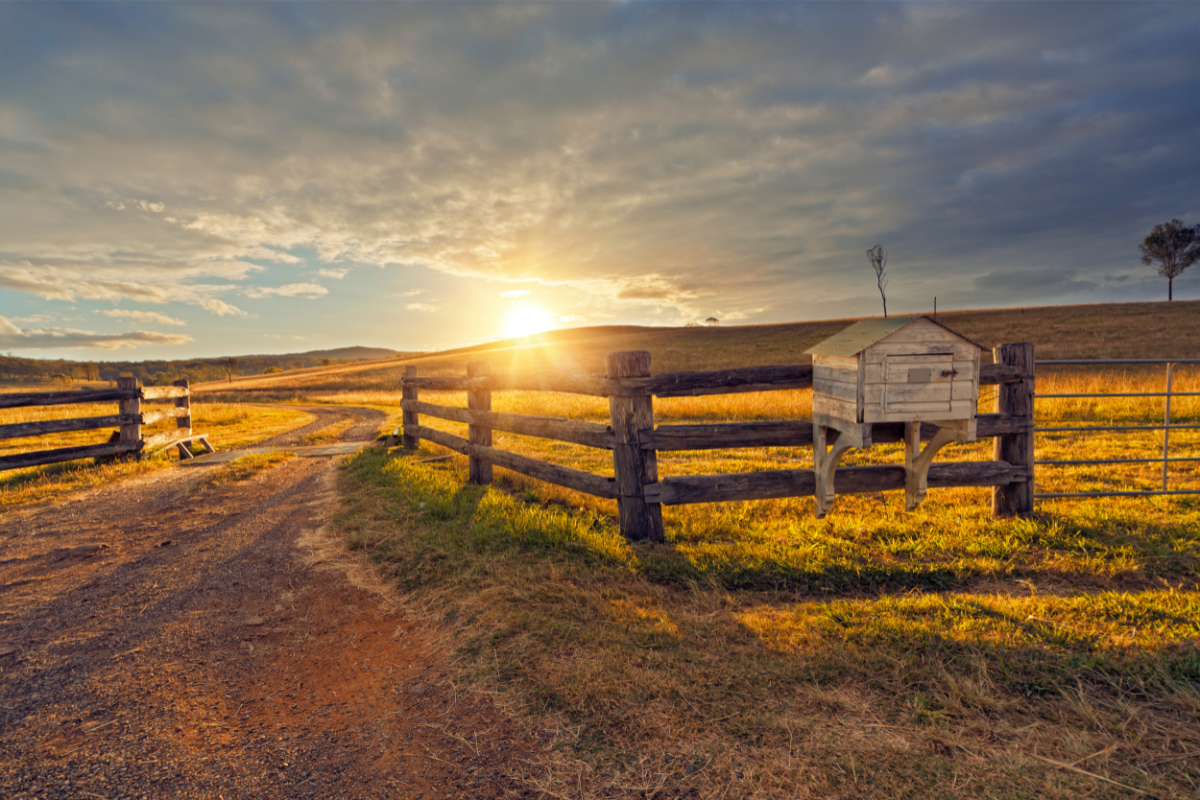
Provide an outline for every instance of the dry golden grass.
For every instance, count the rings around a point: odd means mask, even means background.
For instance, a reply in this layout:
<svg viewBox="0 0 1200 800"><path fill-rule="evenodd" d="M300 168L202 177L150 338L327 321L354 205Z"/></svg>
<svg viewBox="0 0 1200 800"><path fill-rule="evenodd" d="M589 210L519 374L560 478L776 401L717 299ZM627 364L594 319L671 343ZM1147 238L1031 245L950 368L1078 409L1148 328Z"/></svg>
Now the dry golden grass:
<svg viewBox="0 0 1200 800"><path fill-rule="evenodd" d="M704 797L969 798L1192 797L1200 793L1200 504L1194 497L1044 501L1028 520L992 520L988 489L933 490L917 513L904 514L901 493L840 497L830 518L817 522L810 498L665 508L668 547L629 546L616 531L614 504L500 470L491 488L467 486L465 458L417 463L446 451L427 443L417 453L363 453L352 462L343 489L351 501L336 524L350 546L364 551L417 602L442 609L457 628L460 677L499 697L560 745L544 787L551 796L597 798L625 792ZM654 400L656 423L809 418L810 391ZM1038 426L1149 425L1162 420L1162 398L1039 399ZM811 450L773 449L660 453L659 476L811 466ZM1162 432L1040 434L1038 459L1158 457ZM1063 369L1040 369L1038 393L1161 392L1163 368ZM1160 464L1038 468L1038 491L1155 489L1162 477ZM528 392L496 392L493 409L607 422L605 399ZM611 476L610 453L496 432L496 447ZM852 453L846 463L902 463L899 445ZM992 442L947 447L943 460L990 460ZM1172 488L1200 488L1196 461L1171 465ZM1200 398L1174 398L1174 421L1200 425ZM1200 457L1200 433L1174 431L1172 455ZM1180 367L1174 391L1200 392L1200 367ZM422 400L464 406L464 393L422 392ZM465 436L465 426L425 417L424 424ZM991 411L996 388L984 387L980 410ZM375 389L371 397L398 403L398 392Z"/></svg>
<svg viewBox="0 0 1200 800"><path fill-rule="evenodd" d="M563 330L439 353L361 364L309 369L196 386L198 393L237 394L243 397L317 402L317 397L347 391L395 393L405 366L416 366L420 375L464 374L468 361L486 360L493 371L557 371L603 373L606 353L638 349L650 350L655 373L809 362L803 351L852 323L852 319L714 328L663 328L605 327ZM988 349L1007 342L1033 342L1038 358L1133 358L1200 357L1200 301L1178 301L1171 303L1125 303L965 311L939 313L937 320Z"/></svg>

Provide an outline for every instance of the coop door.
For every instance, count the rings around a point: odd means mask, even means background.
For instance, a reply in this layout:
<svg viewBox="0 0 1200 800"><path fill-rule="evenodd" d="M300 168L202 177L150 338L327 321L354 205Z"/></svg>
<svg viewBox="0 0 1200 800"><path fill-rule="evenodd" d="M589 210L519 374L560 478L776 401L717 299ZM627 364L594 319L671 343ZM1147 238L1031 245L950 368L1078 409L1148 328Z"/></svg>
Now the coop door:
<svg viewBox="0 0 1200 800"><path fill-rule="evenodd" d="M906 413L919 414L927 418L929 413L950 412L953 394L952 384L955 373L952 354L935 354L931 355L890 355L885 357L884 411L888 413Z"/></svg>

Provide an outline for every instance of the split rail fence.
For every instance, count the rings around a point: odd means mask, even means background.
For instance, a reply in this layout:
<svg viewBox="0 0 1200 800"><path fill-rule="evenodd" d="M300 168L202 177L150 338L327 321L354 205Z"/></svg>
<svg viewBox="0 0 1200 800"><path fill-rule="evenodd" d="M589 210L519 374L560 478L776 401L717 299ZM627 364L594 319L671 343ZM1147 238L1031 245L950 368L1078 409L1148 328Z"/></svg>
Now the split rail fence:
<svg viewBox="0 0 1200 800"><path fill-rule="evenodd" d="M812 420L688 425L654 425L653 398L807 389L812 387L812 366L776 366L652 375L650 354L642 350L608 354L606 375L547 373L491 374L484 362L469 364L465 377L417 377L416 367L407 367L401 381L403 446L415 449L423 439L469 456L469 481L480 484L491 483L493 465L595 496L617 500L621 532L627 539L663 542L662 505L773 499L814 495L815 479L813 469L774 470L739 473L659 477L657 452L767 447L812 447ZM977 416L977 437L994 437L994 461L934 463L928 473L928 487L992 486L994 515L1022 515L1033 511L1033 434L1034 362L1031 344L1010 344L994 348L995 364L981 366L980 384L998 385L996 412ZM492 412L490 392L500 390L548 391L608 397L611 424L605 425L561 418ZM613 451L614 478L534 459L492 447L493 430L568 442ZM839 495L905 489L904 465L839 467L834 482ZM419 390L467 391L467 408L438 405L419 400ZM468 439L419 424L421 415L468 424ZM874 424L871 438L877 443L904 441L904 423ZM927 423L921 429L922 440L930 440L939 429Z"/></svg>
<svg viewBox="0 0 1200 800"><path fill-rule="evenodd" d="M136 378L119 378L116 388L91 391L78 391L0 394L0 409L114 402L118 403L118 413L113 415L46 420L0 425L0 440L95 429L117 428L106 443L26 452L0 457L0 471L80 459L124 456L141 458L166 447L177 446L181 459L194 456L187 444L199 441L208 452L215 452L206 435L194 433L192 427L190 386L187 380L178 381L172 386L142 387ZM142 428L167 419L175 419L177 428L143 437ZM173 405L143 410L143 401L172 400Z"/></svg>

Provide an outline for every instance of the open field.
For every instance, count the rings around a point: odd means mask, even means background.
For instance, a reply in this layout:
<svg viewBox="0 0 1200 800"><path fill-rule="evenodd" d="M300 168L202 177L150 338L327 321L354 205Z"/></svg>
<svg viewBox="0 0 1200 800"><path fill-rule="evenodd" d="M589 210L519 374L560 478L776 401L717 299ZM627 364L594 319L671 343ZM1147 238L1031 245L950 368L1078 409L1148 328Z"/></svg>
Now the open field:
<svg viewBox="0 0 1200 800"><path fill-rule="evenodd" d="M969 798L1196 797L1200 787L1200 499L1192 497L1039 502L1037 514L1025 520L991 519L988 489L933 490L917 513L904 514L902 493L843 496L826 520L814 520L812 498L665 508L667 546L630 546L617 533L614 504L497 469L493 487L468 486L465 459L426 442L419 451L369 449L350 459L340 481L344 503L332 527L426 613L454 629L456 683L495 696L558 746L548 787L562 797L698 797ZM649 348L656 372L802 362L799 352L849 323L836 322L723 329L621 329L547 334L532 348L500 343L456 353L205 385L197 402L268 399L376 406L399 422L399 374L412 363L424 374L462 374L467 361L486 357L494 369L602 371L606 352ZM985 345L1033 340L1041 357L1200 357L1200 302L938 314L940 321ZM654 400L656 422L712 422L809 418L811 392L784 392ZM661 453L659 476L812 466L809 449L774 448ZM1162 419L1161 398L1038 400L1038 425L1154 424ZM1038 435L1038 459L1156 457L1161 451L1161 432ZM1063 369L1039 368L1039 394L1162 390L1162 368ZM1157 488L1162 464L1038 469L1038 491ZM531 392L495 392L492 409L608 423L606 399ZM611 453L496 432L496 447L612 476ZM903 461L899 446L881 446L845 458L846 465ZM938 460L990 459L991 441L947 447ZM1172 465L1172 488L1200 488L1199 461ZM1200 457L1200 431L1176 431L1171 455ZM1200 425L1200 398L1175 398L1174 421ZM1179 367L1174 390L1200 392L1200 367ZM421 392L423 401L463 406L465 393ZM422 416L422 424L463 435L466 427ZM991 411L996 388L984 386L980 410Z"/></svg>
<svg viewBox="0 0 1200 800"><path fill-rule="evenodd" d="M830 518L815 520L812 499L666 507L667 547L629 546L616 532L615 504L499 470L491 488L468 486L464 457L426 462L447 452L427 443L417 453L366 451L352 460L342 488L350 502L337 522L345 540L457 629L459 675L482 691L498 692L538 730L553 731L564 753L557 769L562 797L612 797L614 787L673 797L1194 797L1200 790L1200 505L1196 497L1039 501L1037 514L1026 520L992 520L987 489L933 490L917 513L904 514L902 493L840 497ZM656 423L808 418L812 406L809 391L654 400ZM1151 424L1162 419L1161 398L1040 400L1038 425ZM811 466L810 450L772 449L660 453L659 476ZM1161 453L1161 432L1040 435L1038 459L1154 457ZM1162 392L1162 368L1039 369L1038 393ZM1038 491L1158 488L1160 464L1039 468ZM1097 330L1080 344L1049 324L1040 356L1195 356L1182 341L1172 350ZM527 392L496 392L492 409L607 422L605 399ZM608 452L496 432L496 447L612 476ZM655 333L640 341L623 333L577 356L581 363L614 349L655 348ZM367 376L343 389L357 404L372 396L385 406L398 401L398 391L372 387ZM991 441L947 447L941 460L990 459ZM849 455L847 465L903 461L899 445ZM1171 465L1171 488L1200 488L1195 461ZM659 370L741 365L692 347L688 362ZM1176 422L1200 423L1200 398L1175 398L1171 414ZM1172 434L1172 456L1200 456L1197 431ZM1174 391L1200 391L1200 368L1176 371ZM465 394L421 392L429 402L465 406ZM465 436L465 426L422 417L422 423ZM461 364L429 360L430 371L458 372ZM992 411L994 388L985 387L980 409ZM313 388L313 395L339 400L333 387ZM1102 333L1118 352L1093 350ZM507 364L542 359L513 353Z"/></svg>
<svg viewBox="0 0 1200 800"><path fill-rule="evenodd" d="M855 320L830 320L787 324L701 328L638 328L629 326L570 329L443 352L364 364L302 370L195 386L196 394L232 394L240 398L311 402L342 402L342 392L384 393L377 400L398 396L398 382L406 366L416 366L421 375L464 374L467 361L487 360L493 371L563 371L603 373L606 353L640 348L651 352L654 373L809 362L803 351L851 324ZM1139 358L1200 357L1200 301L1179 301L1172 303L1135 303L989 310L938 313L938 321L984 346L986 362L994 345L1010 342L1035 342L1037 358Z"/></svg>

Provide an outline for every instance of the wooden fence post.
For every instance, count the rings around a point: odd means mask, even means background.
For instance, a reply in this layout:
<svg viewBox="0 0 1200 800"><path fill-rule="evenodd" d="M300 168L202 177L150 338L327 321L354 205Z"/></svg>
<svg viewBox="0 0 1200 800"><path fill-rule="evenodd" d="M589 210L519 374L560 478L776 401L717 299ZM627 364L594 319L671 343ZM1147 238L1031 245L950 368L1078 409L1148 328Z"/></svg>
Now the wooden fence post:
<svg viewBox="0 0 1200 800"><path fill-rule="evenodd" d="M405 449L415 449L419 447L419 439L416 433L419 422L418 412L405 409L402 413L402 423L403 427L402 440ZM402 387L402 400L418 401L418 387L405 383ZM405 366L404 377L410 379L417 377L417 368L413 366Z"/></svg>
<svg viewBox="0 0 1200 800"><path fill-rule="evenodd" d="M993 349L994 362L1016 368L1022 377L1016 382L999 384L997 388L996 412L1026 418L1029 427L1023 432L998 436L994 440L994 459L1025 468L1029 479L993 488L992 510L993 516L1025 516L1033 512L1034 476L1034 405L1035 383L1034 345L1029 343L999 345Z"/></svg>
<svg viewBox="0 0 1200 800"><path fill-rule="evenodd" d="M470 455L468 465L468 474L469 482L482 485L490 484L493 479L493 467L491 463ZM475 424L468 424L468 440L470 444L491 447L493 439L491 428ZM491 391L487 390L467 391L468 410L491 411ZM487 362L472 362L467 364L467 378L481 377L491 373Z"/></svg>
<svg viewBox="0 0 1200 800"><path fill-rule="evenodd" d="M119 400L119 414L133 416L134 422L120 424L118 442L128 447L132 451L140 449L142 440L141 426L141 400L140 395L131 398ZM119 377L117 383L117 389L140 389L139 381L134 377Z"/></svg>
<svg viewBox="0 0 1200 800"><path fill-rule="evenodd" d="M646 540L660 543L665 541L661 504L646 502L644 486L658 483L657 464L657 451L640 449L640 433L653 431L653 414L652 395L609 396L611 427L616 437L613 453L620 528L624 537L629 541ZM646 350L609 353L606 358L607 376L613 378L651 376L651 355Z"/></svg>
<svg viewBox="0 0 1200 800"><path fill-rule="evenodd" d="M186 430L185 435L190 436L192 432L190 385L188 379L181 379L174 382L174 386L181 387L189 390L187 395L175 399L174 404L176 408L186 409L186 415L175 418L177 430ZM189 459L193 457L193 453L185 443L181 442L177 446L180 459Z"/></svg>

